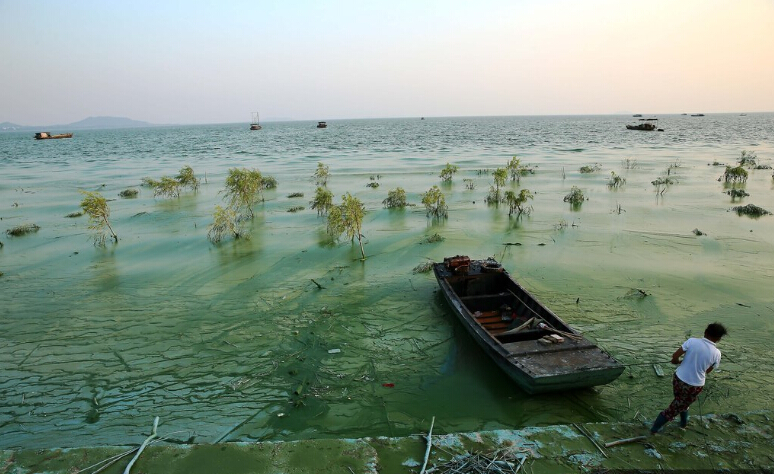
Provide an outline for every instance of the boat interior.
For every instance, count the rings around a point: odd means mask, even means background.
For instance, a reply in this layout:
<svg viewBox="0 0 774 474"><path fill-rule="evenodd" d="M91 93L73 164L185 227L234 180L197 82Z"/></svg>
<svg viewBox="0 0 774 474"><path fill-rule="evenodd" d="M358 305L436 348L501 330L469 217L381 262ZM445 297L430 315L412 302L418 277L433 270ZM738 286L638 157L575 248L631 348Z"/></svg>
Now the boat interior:
<svg viewBox="0 0 774 474"><path fill-rule="evenodd" d="M575 332L540 304L527 292L515 283L502 271L479 275L474 278L463 276L455 276L447 280L468 310L482 327L495 337L502 343L506 343L539 339L552 333L551 329L539 328L538 323L542 322L551 328L566 332Z"/></svg>

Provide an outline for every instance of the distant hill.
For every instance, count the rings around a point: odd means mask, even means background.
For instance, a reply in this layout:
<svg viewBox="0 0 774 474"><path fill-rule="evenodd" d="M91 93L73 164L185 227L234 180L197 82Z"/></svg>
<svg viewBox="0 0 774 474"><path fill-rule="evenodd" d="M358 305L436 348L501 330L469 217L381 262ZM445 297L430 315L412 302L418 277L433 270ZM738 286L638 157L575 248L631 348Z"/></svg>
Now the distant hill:
<svg viewBox="0 0 774 474"><path fill-rule="evenodd" d="M9 122L2 122L4 123L0 123L0 130L4 130L8 131L11 130L11 131L16 129L23 128L23 126Z"/></svg>
<svg viewBox="0 0 774 474"><path fill-rule="evenodd" d="M9 122L0 123L0 132L5 131L48 131L53 130L62 131L92 129L106 129L127 128L152 127L156 125L147 122L134 120L123 117L117 117L100 116L96 117L89 117L83 120L69 124L55 125L37 125L35 126L21 125Z"/></svg>
<svg viewBox="0 0 774 474"><path fill-rule="evenodd" d="M100 116L98 117L89 117L81 121L72 123L61 127L65 127L75 129L100 129L123 128L145 127L149 127L154 125L143 121L138 121L123 117L116 117Z"/></svg>

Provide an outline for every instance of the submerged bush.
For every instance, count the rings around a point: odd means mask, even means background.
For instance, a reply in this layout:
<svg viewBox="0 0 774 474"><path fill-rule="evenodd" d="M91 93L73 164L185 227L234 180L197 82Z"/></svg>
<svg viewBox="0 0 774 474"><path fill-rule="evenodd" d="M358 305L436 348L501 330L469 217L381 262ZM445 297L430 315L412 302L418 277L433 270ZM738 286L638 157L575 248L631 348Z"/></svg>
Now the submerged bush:
<svg viewBox="0 0 774 474"><path fill-rule="evenodd" d="M228 207L234 210L238 217L240 214L250 218L254 217L253 207L259 200L263 200L262 194L263 184L263 177L259 170L255 169L237 168L231 168L226 179L225 188L225 198L229 203Z"/></svg>
<svg viewBox="0 0 774 474"><path fill-rule="evenodd" d="M726 166L725 171L722 177L728 183L745 183L748 177L748 173L741 165L736 167Z"/></svg>
<svg viewBox="0 0 774 474"><path fill-rule="evenodd" d="M406 194L404 188L399 187L394 190L389 191L387 198L382 201L384 207L390 209L399 208L403 208L407 206L407 201Z"/></svg>
<svg viewBox="0 0 774 474"><path fill-rule="evenodd" d="M445 201L445 196L438 186L434 185L426 192L421 195L421 202L426 206L427 216L440 217L448 217L448 207Z"/></svg>
<svg viewBox="0 0 774 474"><path fill-rule="evenodd" d="M497 168L493 173L493 180L494 186L491 186L488 196L485 199L488 204L497 204L503 201L503 197L501 193L501 188L504 186L508 176L508 172L506 168Z"/></svg>
<svg viewBox="0 0 774 474"><path fill-rule="evenodd" d="M732 197L732 199L745 197L749 196L749 193L742 189L732 189L728 191L725 193Z"/></svg>
<svg viewBox="0 0 774 474"><path fill-rule="evenodd" d="M299 198L304 197L304 193L302 192L295 192L290 194L286 197L291 198Z"/></svg>
<svg viewBox="0 0 774 474"><path fill-rule="evenodd" d="M454 174L458 171L458 167L449 163L447 163L445 168L440 172L439 176L443 182L451 182Z"/></svg>
<svg viewBox="0 0 774 474"><path fill-rule="evenodd" d="M525 176L528 174L533 174L534 170L533 169L521 164L521 160L514 156L513 156L506 166L506 169L510 176L512 181L519 183L520 181L520 177Z"/></svg>
<svg viewBox="0 0 774 474"><path fill-rule="evenodd" d="M735 212L739 215L744 215L752 217L759 217L772 214L772 213L764 209L753 204L747 204L749 205L733 207L731 210Z"/></svg>
<svg viewBox="0 0 774 474"><path fill-rule="evenodd" d="M93 237L94 245L99 246L104 246L109 233L117 244L118 238L109 222L110 210L106 200L100 193L96 192L81 191L84 197L81 203L81 207L85 213L89 215L90 221L89 229L94 232Z"/></svg>
<svg viewBox="0 0 774 474"><path fill-rule="evenodd" d="M671 178L667 177L660 177L650 183L656 187L656 194L663 195L669 186L677 182Z"/></svg>
<svg viewBox="0 0 774 474"><path fill-rule="evenodd" d="M332 192L327 189L323 187L317 187L314 200L310 202L311 208L317 210L318 216L322 216L327 214L333 205L333 196Z"/></svg>
<svg viewBox="0 0 774 474"><path fill-rule="evenodd" d="M270 189L274 189L278 186L278 182L274 177L268 176L263 176L261 180L261 188L264 190Z"/></svg>
<svg viewBox="0 0 774 474"><path fill-rule="evenodd" d="M321 162L318 162L317 168L313 176L316 185L319 186L326 187L329 176L329 167Z"/></svg>
<svg viewBox="0 0 774 474"><path fill-rule="evenodd" d="M464 178L463 181L465 184L466 189L470 190L474 190L476 186L476 185L473 179L468 178Z"/></svg>
<svg viewBox="0 0 774 474"><path fill-rule="evenodd" d="M428 243L435 243L442 242L446 239L438 233L434 233L433 235L427 237L425 240Z"/></svg>
<svg viewBox="0 0 774 474"><path fill-rule="evenodd" d="M582 166L579 171L583 174L593 173L598 171L602 168L600 164L593 164L595 165L590 165Z"/></svg>
<svg viewBox="0 0 774 474"><path fill-rule="evenodd" d="M23 224L7 230L6 234L10 236L21 236L36 232L41 228L35 224Z"/></svg>
<svg viewBox="0 0 774 474"><path fill-rule="evenodd" d="M623 160L622 161L622 167L625 169L634 169L638 167L638 164L636 159L627 158Z"/></svg>
<svg viewBox="0 0 774 474"><path fill-rule="evenodd" d="M366 187L374 188L374 189L379 187L380 185L378 182L374 181L373 181L366 184Z"/></svg>
<svg viewBox="0 0 774 474"><path fill-rule="evenodd" d="M186 165L180 170L179 174L175 178L180 184L182 188L189 187L192 191L197 191L199 186L199 179L196 178L193 169L189 166Z"/></svg>
<svg viewBox="0 0 774 474"><path fill-rule="evenodd" d="M64 216L67 218L75 218L83 216L83 212L81 211L77 211L79 212L73 212L66 215Z"/></svg>
<svg viewBox="0 0 774 474"><path fill-rule="evenodd" d="M532 210L532 206L526 206L527 200L533 199L533 194L527 189L521 189L518 195L511 191L510 190L505 192L505 202L507 202L509 206L509 216L516 212L518 217L524 214L529 215Z"/></svg>
<svg viewBox="0 0 774 474"><path fill-rule="evenodd" d="M354 239L357 238L361 252L362 260L366 258L364 251L362 240L363 236L361 231L363 220L365 213L365 208L360 200L347 192L342 198L342 204L331 207L328 213L328 223L327 230L328 234L337 239L342 233L346 233L348 238L354 243Z"/></svg>
<svg viewBox="0 0 774 474"><path fill-rule="evenodd" d="M131 188L129 188L119 192L119 196L123 198L134 198L138 196L139 192L137 189Z"/></svg>
<svg viewBox="0 0 774 474"><path fill-rule="evenodd" d="M613 171L611 171L611 177L607 184L609 188L616 189L625 184L626 180L626 179L618 175Z"/></svg>
<svg viewBox="0 0 774 474"><path fill-rule="evenodd" d="M210 241L214 243L218 243L227 237L232 237L236 239L247 236L242 230L238 221L237 212L232 208L228 207L224 208L216 204L216 209L213 216L213 222L209 227L207 236Z"/></svg>
<svg viewBox="0 0 774 474"><path fill-rule="evenodd" d="M581 189L574 185L571 189L570 193L565 196L563 200L565 202L567 202L574 206L579 206L587 199Z"/></svg>
<svg viewBox="0 0 774 474"><path fill-rule="evenodd" d="M295 213L303 210L306 208L303 206L295 206L288 209L287 212L291 213Z"/></svg>
<svg viewBox="0 0 774 474"><path fill-rule="evenodd" d="M738 161L739 167L744 167L753 168L757 166L757 155L754 151L750 152L743 150Z"/></svg>

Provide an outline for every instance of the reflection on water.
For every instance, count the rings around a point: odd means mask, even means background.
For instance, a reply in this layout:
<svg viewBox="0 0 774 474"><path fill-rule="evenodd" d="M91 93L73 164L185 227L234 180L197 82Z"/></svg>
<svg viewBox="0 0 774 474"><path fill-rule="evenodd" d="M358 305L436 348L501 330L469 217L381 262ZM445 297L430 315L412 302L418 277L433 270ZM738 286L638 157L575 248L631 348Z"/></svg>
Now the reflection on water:
<svg viewBox="0 0 774 474"><path fill-rule="evenodd" d="M351 121L332 123L322 132L305 123L268 124L257 134L240 125L78 132L73 140L36 142L25 134L0 134L0 223L7 228L32 221L42 227L36 235L0 238L0 372L0 448L134 443L158 414L164 432L183 431L178 439L199 442L402 435L423 431L433 415L440 431L464 431L577 421L651 419L670 399L669 381L654 374L653 362L664 363L689 331L697 335L710 320L726 321L732 332L721 344L725 361L704 392L703 410L765 408L772 378L755 370L770 359L774 305L769 288L774 269L774 218L751 220L726 211L735 204L717 180L722 170L707 163L733 161L742 149L755 150L765 164L772 161L772 115L696 120L685 117L664 117L664 134L626 132L624 117L545 117ZM431 275L411 273L418 264L457 254L499 258L540 300L630 366L618 381L591 390L526 397L492 365L452 317ZM229 167L256 167L280 182L256 208L250 239L211 245L205 237ZM331 242L324 231L325 223L307 204L315 192L311 177L319 160L330 166L333 196L352 191L368 209L363 226L368 260L360 262L357 244ZM486 206L492 171L515 154L538 169L520 182L535 194L532 215L509 219L507 206ZM462 167L445 191L450 217L433 222L418 205L399 212L381 208L388 191L403 186L411 203L434 184L447 161ZM91 246L86 218L63 218L79 207L79 189L98 190L110 200L111 220L121 241L102 250ZM189 164L203 181L200 191L172 200L155 199L146 187L135 200L118 199L119 191L139 185L141 178L175 174ZM752 170L742 202L773 209L771 170ZM658 197L650 183L679 159L681 165L668 173L678 182ZM561 200L575 185L590 198L576 212ZM626 184L614 193L606 185L610 170L626 178ZM600 162L599 173L580 174L579 167ZM623 169L624 158L635 158L639 166ZM464 188L464 177L477 183L474 191ZM304 212L287 213L288 207L306 205ZM365 187L379 173L379 188ZM445 240L427 243L436 232ZM286 197L303 191L305 199Z"/></svg>

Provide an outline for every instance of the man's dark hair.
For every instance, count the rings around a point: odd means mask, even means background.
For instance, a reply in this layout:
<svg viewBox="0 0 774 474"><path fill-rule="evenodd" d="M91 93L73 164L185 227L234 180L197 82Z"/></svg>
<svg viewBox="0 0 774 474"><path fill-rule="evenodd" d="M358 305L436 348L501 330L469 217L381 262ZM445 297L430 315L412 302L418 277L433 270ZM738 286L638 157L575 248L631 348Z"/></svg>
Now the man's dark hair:
<svg viewBox="0 0 774 474"><path fill-rule="evenodd" d="M705 335L713 339L719 339L728 333L726 329L722 324L715 322L717 323L712 323L708 325L705 331Z"/></svg>

